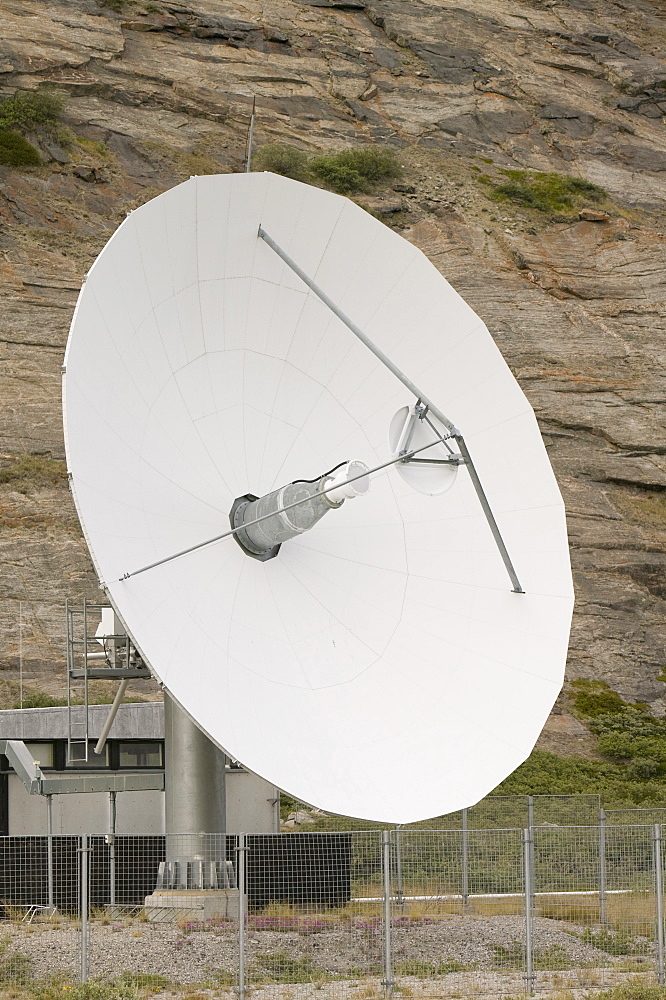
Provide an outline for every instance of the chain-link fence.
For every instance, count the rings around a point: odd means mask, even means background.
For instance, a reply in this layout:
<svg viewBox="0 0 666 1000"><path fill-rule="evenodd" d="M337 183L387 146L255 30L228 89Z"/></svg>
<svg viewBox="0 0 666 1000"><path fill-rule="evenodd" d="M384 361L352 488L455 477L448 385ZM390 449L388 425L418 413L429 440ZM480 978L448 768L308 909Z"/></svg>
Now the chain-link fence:
<svg viewBox="0 0 666 1000"><path fill-rule="evenodd" d="M544 825L572 826L595 825L599 822L601 803L599 794L567 794L563 795L541 794L537 795L491 795L481 800L473 807L443 816L434 821L429 821L428 827L448 830L523 828ZM422 827L423 822L407 827L411 829Z"/></svg>
<svg viewBox="0 0 666 1000"><path fill-rule="evenodd" d="M125 977L146 986L188 990L207 987L243 997L247 993L287 999L317 991L321 997L377 996L395 991L427 991L427 997L530 993L572 987L602 987L639 976L650 982L664 983L663 844L660 824L635 826L602 823L592 826L509 829L415 830L240 835L0 837L0 916L3 920L0 950L0 980L18 985L37 980Z"/></svg>

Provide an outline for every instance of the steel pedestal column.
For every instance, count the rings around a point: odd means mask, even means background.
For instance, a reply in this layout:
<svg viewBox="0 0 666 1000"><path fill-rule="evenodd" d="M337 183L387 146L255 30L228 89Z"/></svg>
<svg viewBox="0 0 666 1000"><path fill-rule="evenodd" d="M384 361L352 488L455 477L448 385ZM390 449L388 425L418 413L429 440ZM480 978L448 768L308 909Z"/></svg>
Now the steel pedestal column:
<svg viewBox="0 0 666 1000"><path fill-rule="evenodd" d="M226 830L225 785L225 756L165 692L164 697L165 731L165 831L167 835L166 860L209 856L210 847L206 850L207 841L201 839L201 834L224 834Z"/></svg>

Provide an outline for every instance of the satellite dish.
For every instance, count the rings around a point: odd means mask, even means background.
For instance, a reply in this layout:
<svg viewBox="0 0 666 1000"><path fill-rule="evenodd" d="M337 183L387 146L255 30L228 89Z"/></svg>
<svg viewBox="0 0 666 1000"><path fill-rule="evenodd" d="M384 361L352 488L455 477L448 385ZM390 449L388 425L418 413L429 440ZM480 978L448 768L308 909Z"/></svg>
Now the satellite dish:
<svg viewBox="0 0 666 1000"><path fill-rule="evenodd" d="M110 600L144 659L174 698L219 747L280 788L329 812L402 824L457 810L479 800L529 755L562 683L573 599L563 503L531 408L482 322L419 250L345 198L272 174L194 177L136 210L125 220L93 265L79 298L68 343L64 376L66 445L73 494L96 569Z"/></svg>

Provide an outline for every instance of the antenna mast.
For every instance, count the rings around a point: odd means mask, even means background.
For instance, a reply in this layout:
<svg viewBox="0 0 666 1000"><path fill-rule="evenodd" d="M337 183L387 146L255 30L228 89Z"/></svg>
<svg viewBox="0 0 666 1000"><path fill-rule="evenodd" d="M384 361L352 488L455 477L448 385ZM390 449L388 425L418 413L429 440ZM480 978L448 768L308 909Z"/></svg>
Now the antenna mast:
<svg viewBox="0 0 666 1000"><path fill-rule="evenodd" d="M252 150L256 103L256 96L254 96L248 132L246 147L245 172L249 173L251 169Z"/></svg>

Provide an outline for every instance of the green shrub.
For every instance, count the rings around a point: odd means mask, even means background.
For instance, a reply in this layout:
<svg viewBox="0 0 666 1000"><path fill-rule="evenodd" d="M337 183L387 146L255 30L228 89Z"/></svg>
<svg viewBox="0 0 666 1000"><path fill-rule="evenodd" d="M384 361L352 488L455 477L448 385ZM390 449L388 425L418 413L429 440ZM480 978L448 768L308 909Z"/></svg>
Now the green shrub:
<svg viewBox="0 0 666 1000"><path fill-rule="evenodd" d="M624 734L635 740L657 737L663 739L666 735L666 719L653 717L640 705L625 705L622 712L615 712L605 715L599 715L589 720L589 727L594 733L600 736L613 733L619 733Z"/></svg>
<svg viewBox="0 0 666 1000"><path fill-rule="evenodd" d="M649 947L647 941L639 939L623 930L610 930L606 928L596 929L588 926L580 936L582 940L607 953L617 957L627 955L643 955L648 953Z"/></svg>
<svg viewBox="0 0 666 1000"><path fill-rule="evenodd" d="M585 718L592 718L598 716L623 712L627 705L617 693L611 690L605 682L581 679L575 681L571 684L574 693L572 699L574 711L579 715Z"/></svg>
<svg viewBox="0 0 666 1000"><path fill-rule="evenodd" d="M0 165L13 167L32 166L40 165L42 161L37 149L15 129L4 128L0 130Z"/></svg>
<svg viewBox="0 0 666 1000"><path fill-rule="evenodd" d="M342 163L331 157L321 156L313 159L310 164L313 172L324 185L337 193L346 194L366 192L370 189L370 185L357 170Z"/></svg>
<svg viewBox="0 0 666 1000"><path fill-rule="evenodd" d="M38 128L50 128L57 124L62 114L65 103L65 96L54 90L24 91L17 90L13 95L0 100L0 129L16 129L21 132L29 131Z"/></svg>
<svg viewBox="0 0 666 1000"><path fill-rule="evenodd" d="M252 166L253 170L264 170L299 180L304 180L307 176L307 155L301 150L287 144L278 143L266 145L260 148L253 158Z"/></svg>
<svg viewBox="0 0 666 1000"><path fill-rule="evenodd" d="M370 146L347 150L334 154L319 155L309 159L303 151L286 144L277 143L261 147L253 158L253 170L266 170L299 180L318 179L325 187L342 194L370 192L380 181L400 175L401 169L393 150Z"/></svg>
<svg viewBox="0 0 666 1000"><path fill-rule="evenodd" d="M368 192L380 181L399 176L402 171L392 150L375 147L363 147L356 149L346 150L336 154L321 155L312 159L309 165L312 173L333 190L342 194Z"/></svg>
<svg viewBox="0 0 666 1000"><path fill-rule="evenodd" d="M43 692L35 689L28 690L24 690L22 704L20 700L14 703L12 707L15 709L24 708L41 708L61 706L68 704L66 698L54 698Z"/></svg>
<svg viewBox="0 0 666 1000"><path fill-rule="evenodd" d="M272 953L268 953L257 956L253 972L253 978L276 983L309 983L320 978L324 975L324 971L318 969L313 965L311 957L306 955L298 958L291 957L286 952L280 951Z"/></svg>
<svg viewBox="0 0 666 1000"><path fill-rule="evenodd" d="M509 179L505 182L496 184L485 175L478 179L491 186L491 197L497 201L508 201L549 214L569 212L589 202L598 203L606 197L605 189L583 179L555 173L542 173L533 171L505 170L500 171Z"/></svg>

